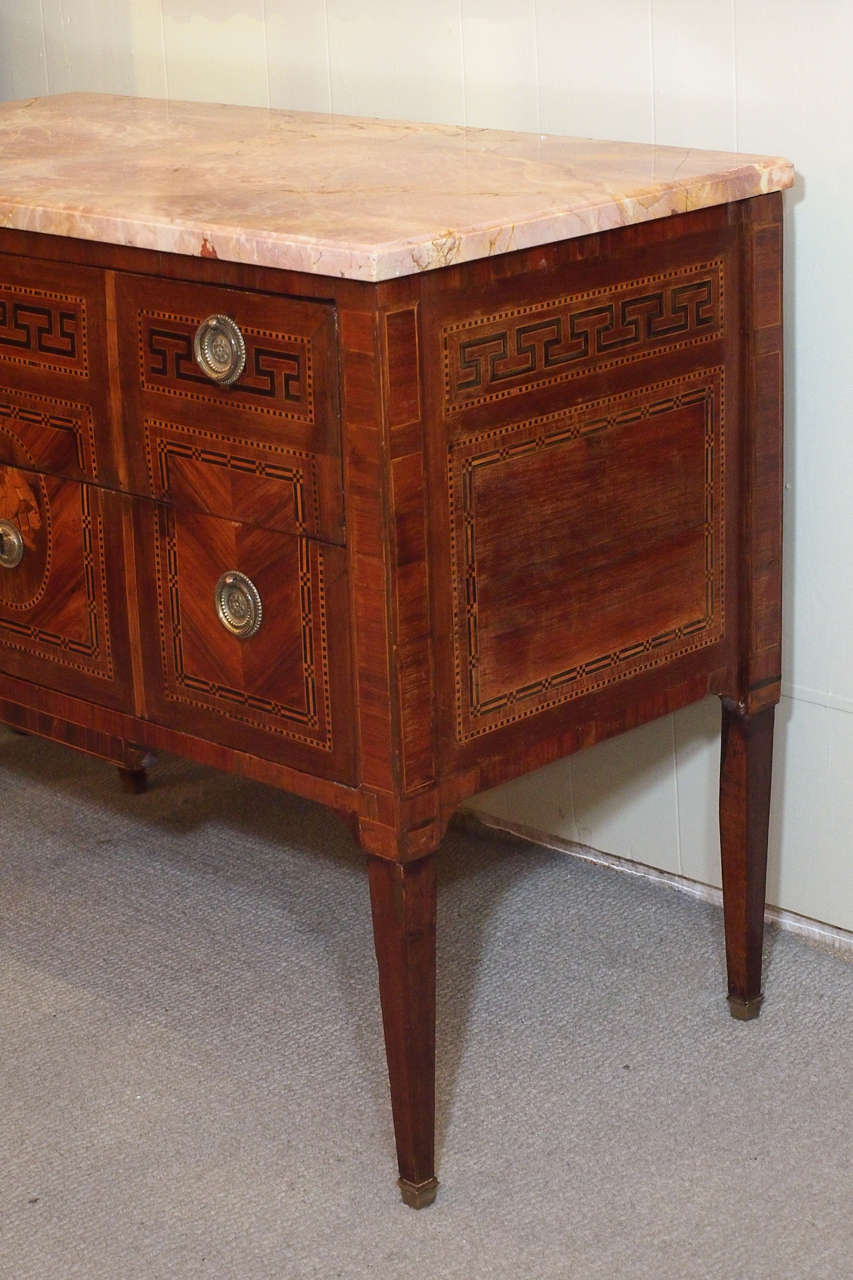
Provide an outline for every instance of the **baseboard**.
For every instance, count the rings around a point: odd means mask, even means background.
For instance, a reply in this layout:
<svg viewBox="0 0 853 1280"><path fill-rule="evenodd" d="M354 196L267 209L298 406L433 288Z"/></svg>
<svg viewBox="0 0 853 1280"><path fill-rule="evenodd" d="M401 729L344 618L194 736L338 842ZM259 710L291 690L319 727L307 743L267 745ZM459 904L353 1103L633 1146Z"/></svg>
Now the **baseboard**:
<svg viewBox="0 0 853 1280"><path fill-rule="evenodd" d="M474 834L482 835L497 832L525 842L553 850L624 873L665 885L680 892L722 907L722 894L719 888L627 859L595 850L525 826L463 808L454 815L454 825ZM772 906L766 906L764 921L801 937L807 942L853 961L853 932Z"/></svg>

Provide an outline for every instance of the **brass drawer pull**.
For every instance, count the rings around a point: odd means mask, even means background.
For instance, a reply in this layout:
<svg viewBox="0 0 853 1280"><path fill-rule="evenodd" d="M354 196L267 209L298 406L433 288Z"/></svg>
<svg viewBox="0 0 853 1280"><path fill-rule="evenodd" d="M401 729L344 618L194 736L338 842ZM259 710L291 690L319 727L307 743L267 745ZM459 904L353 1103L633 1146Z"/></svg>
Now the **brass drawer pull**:
<svg viewBox="0 0 853 1280"><path fill-rule="evenodd" d="M24 542L19 529L12 521L5 519L0 519L0 565L6 568L14 568L21 562L24 550Z"/></svg>
<svg viewBox="0 0 853 1280"><path fill-rule="evenodd" d="M215 587L215 602L217 614L221 623L230 632L243 640L256 634L262 624L263 614L261 597L254 583L245 575L236 571L229 571L221 576Z"/></svg>
<svg viewBox="0 0 853 1280"><path fill-rule="evenodd" d="M194 357L201 370L213 381L224 386L232 385L241 375L245 367L246 353L245 341L239 327L230 317L223 315L211 315L200 324L194 337Z"/></svg>

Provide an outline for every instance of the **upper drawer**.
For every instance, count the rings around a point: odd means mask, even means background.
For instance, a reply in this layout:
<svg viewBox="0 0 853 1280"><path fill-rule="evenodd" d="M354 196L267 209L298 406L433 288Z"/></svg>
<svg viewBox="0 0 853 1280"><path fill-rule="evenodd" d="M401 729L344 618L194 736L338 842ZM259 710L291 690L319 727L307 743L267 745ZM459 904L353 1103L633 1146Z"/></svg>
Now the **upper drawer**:
<svg viewBox="0 0 853 1280"><path fill-rule="evenodd" d="M305 532L337 543L343 540L340 423L338 401L335 310L332 305L228 288L129 276L117 280L117 333L124 416L123 436L129 489L158 499L245 522ZM239 370L231 383L220 383L207 373L197 357L198 342L215 316L228 319ZM294 491L294 502L280 500L282 477ZM227 340L212 356L229 354ZM298 476L298 486L290 485L290 475Z"/></svg>
<svg viewBox="0 0 853 1280"><path fill-rule="evenodd" d="M101 274L91 269L0 255L0 368L17 367L29 383L32 374L65 375L70 385L81 386L99 375L98 355L103 346L103 290Z"/></svg>
<svg viewBox="0 0 853 1280"><path fill-rule="evenodd" d="M0 460L75 479L89 479L112 485L116 478L108 410L109 392L103 275L92 268L0 255Z"/></svg>

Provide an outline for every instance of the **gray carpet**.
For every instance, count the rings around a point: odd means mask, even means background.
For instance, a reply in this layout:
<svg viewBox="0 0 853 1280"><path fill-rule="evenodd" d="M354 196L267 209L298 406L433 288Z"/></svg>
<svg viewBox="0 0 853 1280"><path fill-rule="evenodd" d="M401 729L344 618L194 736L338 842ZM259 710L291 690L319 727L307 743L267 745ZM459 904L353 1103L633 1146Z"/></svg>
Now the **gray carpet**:
<svg viewBox="0 0 853 1280"><path fill-rule="evenodd" d="M450 833L440 863L439 1196L434 1207L416 1214L398 1202L366 887L361 859L337 820L307 803L173 759L158 762L147 797L126 796L110 768L45 743L0 732L0 771L4 840L0 894L0 1275L11 1280L101 1280L458 1277L564 1278L845 1277L853 1274L851 1127L853 1116L853 964L780 933L768 939L766 1005L757 1024L731 1021L724 1000L719 911L668 889L512 841Z"/></svg>

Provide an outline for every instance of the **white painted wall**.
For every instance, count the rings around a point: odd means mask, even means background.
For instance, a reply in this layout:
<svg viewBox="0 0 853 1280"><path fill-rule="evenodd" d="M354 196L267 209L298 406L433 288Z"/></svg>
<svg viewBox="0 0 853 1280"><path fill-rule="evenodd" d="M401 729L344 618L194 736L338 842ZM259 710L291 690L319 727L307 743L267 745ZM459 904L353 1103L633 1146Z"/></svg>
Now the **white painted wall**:
<svg viewBox="0 0 853 1280"><path fill-rule="evenodd" d="M848 71L853 22L851 0L612 0L596 5L568 0L119 0L0 0L0 99L79 89L241 102L786 154L798 165L798 185L786 195L787 419L785 698L779 711L768 897L773 904L853 930L853 382L847 298L853 284L853 240L845 221L853 200L853 80ZM710 700L480 797L482 811L710 883L718 883L717 823L718 709Z"/></svg>

